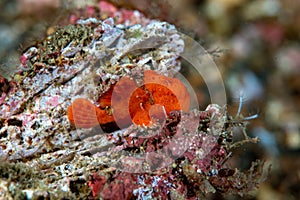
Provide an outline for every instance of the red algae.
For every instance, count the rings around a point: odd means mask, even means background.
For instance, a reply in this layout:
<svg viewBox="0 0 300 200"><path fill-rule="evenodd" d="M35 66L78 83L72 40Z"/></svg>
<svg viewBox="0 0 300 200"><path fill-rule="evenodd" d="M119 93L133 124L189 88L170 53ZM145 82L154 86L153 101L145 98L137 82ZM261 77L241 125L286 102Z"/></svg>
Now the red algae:
<svg viewBox="0 0 300 200"><path fill-rule="evenodd" d="M209 127L213 115L218 115L220 111L220 107L209 106L206 111L191 111L180 116L174 111L167 117L165 127L156 134L146 137L137 137L136 134L120 136L127 141L125 144L115 143L119 148L122 147L127 153L134 154L140 151L144 151L147 156L146 162L144 166L149 165L152 169L151 173L142 171L128 172L113 168L113 172L105 183L100 179L97 180L98 174L94 173L92 178L88 183L92 191L92 196L107 199L130 199L134 198L139 199L197 199L209 193L214 193L217 191L224 193L245 194L257 187L257 185L263 181L267 172L263 169L264 163L259 161L253 162L251 167L247 172L242 172L237 169L228 168L225 163L231 155L232 150L229 144L235 144L228 139L223 142L218 142L223 138L225 133L229 137L231 133L227 133L227 130L223 130L218 134L214 134ZM181 148L184 144L175 142L169 139L173 137L178 137L178 134L187 137L190 135L195 134L192 140L189 141L188 148L184 153ZM141 167L134 164L140 162L141 157L127 157L125 169ZM157 166L169 159L172 159L171 164L161 168ZM193 124L199 125L194 134L188 129ZM216 120L223 120L222 116ZM168 151L164 148L168 145ZM130 129L132 134L134 129ZM180 131L181 127L184 133Z"/></svg>
<svg viewBox="0 0 300 200"><path fill-rule="evenodd" d="M91 180L88 183L88 185L91 189L92 187L92 196L95 197L98 195L99 195L99 191L102 191L104 186L107 181L107 178L106 177L102 175L98 175L97 173L94 173Z"/></svg>

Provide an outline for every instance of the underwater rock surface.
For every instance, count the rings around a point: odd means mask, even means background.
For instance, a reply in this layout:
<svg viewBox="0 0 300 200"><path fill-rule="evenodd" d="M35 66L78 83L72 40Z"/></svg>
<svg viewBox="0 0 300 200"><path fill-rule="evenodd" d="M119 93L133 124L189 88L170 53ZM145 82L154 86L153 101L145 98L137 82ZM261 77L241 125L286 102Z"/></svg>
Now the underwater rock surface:
<svg viewBox="0 0 300 200"><path fill-rule="evenodd" d="M0 155L1 161L23 161L29 169L50 169L60 173L61 179L47 186L55 188L66 182L65 188L57 188L57 190L70 190L69 184L73 179L77 180L76 173L83 175L84 172L102 164L101 159L83 156L83 152L93 151L94 148L103 149L112 143L106 139L106 135L96 135L95 138L79 135L89 131L83 130L82 133L71 126L66 115L66 108L71 104L72 100L78 97L83 97L95 102L101 94L107 90L124 75L131 75L142 74L143 70L150 69L168 75L180 69L178 58L184 47L184 43L174 26L167 23L153 20L143 19L145 24L115 25L112 17L102 21L92 18L83 20L78 20L76 24L63 27L57 27L54 34L50 35L44 40L29 48L21 55L21 63L16 73L10 82L3 78L1 79L0 118Z"/></svg>
<svg viewBox="0 0 300 200"><path fill-rule="evenodd" d="M95 102L101 94L109 89L111 85L125 75L134 74L139 74L146 69L156 70L165 74L179 70L178 57L183 50L184 44L174 26L164 22L150 21L143 26L139 24L128 27L115 27L112 18L102 21L91 18L84 20L79 20L77 25L70 25L57 29L54 35L49 36L36 46L30 47L22 56L23 61L19 68L18 73L14 76L13 85L7 92L3 92L0 105L2 126L0 132L9 136L2 142L7 148L1 150L1 157L11 160L25 158L33 154L45 151L47 147L43 144L46 138L51 137L53 148L62 148L70 145L71 141L78 137L75 131L70 131L70 126L65 113L74 98L83 97ZM21 134L21 138L14 138Z"/></svg>
<svg viewBox="0 0 300 200"><path fill-rule="evenodd" d="M101 21L94 18L80 19L74 24L56 28L54 32L41 41L27 49L21 56L21 62L16 73L10 81L0 77L0 194L7 199L35 199L40 198L61 199L66 198L71 199L99 197L106 199L160 199L183 199L187 198L194 199L208 193L219 191L243 194L255 188L264 179L263 162L256 161L250 170L244 174L236 170L224 168L224 164L231 155L230 148L235 147L231 139L232 133L230 120L225 109L213 104L204 111L192 110L185 113L178 111L171 114L164 123L151 127L133 125L112 133L104 133L100 128L78 129L70 124L67 115L67 109L76 98L84 98L94 103L117 82L123 77L127 75L142 79L142 75L145 70L153 70L160 74L172 77L180 68L180 55L184 50L184 42L174 26L164 22L147 19L135 12L140 18L128 23L115 25L112 18ZM227 129L218 125L228 123ZM177 138L176 143L169 138ZM209 129L213 123L215 129ZM256 142L250 139L244 142Z"/></svg>

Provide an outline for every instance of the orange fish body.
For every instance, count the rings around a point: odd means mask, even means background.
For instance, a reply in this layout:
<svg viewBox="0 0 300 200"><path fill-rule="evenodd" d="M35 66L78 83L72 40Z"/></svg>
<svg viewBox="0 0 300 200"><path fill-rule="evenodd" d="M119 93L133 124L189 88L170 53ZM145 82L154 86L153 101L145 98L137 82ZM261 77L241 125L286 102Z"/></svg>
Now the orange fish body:
<svg viewBox="0 0 300 200"><path fill-rule="evenodd" d="M170 111L175 110L182 110L186 112L187 112L190 106L190 95L186 88L179 79L175 78L172 78L160 75L154 71L150 70L148 70L144 72L144 83L146 87L152 94L152 95L156 97L157 102L161 102L157 104L163 105L166 107L170 107L168 115ZM152 84L157 84L155 85L150 85ZM164 97L160 97L160 96L164 96ZM169 97L167 98L163 98L165 97ZM171 105L174 104L176 105Z"/></svg>
<svg viewBox="0 0 300 200"><path fill-rule="evenodd" d="M68 117L70 122L74 125L79 128L88 128L93 127L99 124L96 113L97 109L91 102L87 100L82 98L77 98L79 99L75 99L73 103L68 108Z"/></svg>
<svg viewBox="0 0 300 200"><path fill-rule="evenodd" d="M98 102L100 106L99 108L86 99L80 98L75 100L68 109L68 118L72 124L79 128L89 128L101 124L105 124L114 122L121 128L125 127L132 123L139 125L144 125L149 126L153 120L160 120L165 118L172 110L179 110L188 111L190 104L190 96L187 90L180 80L174 78L170 78L159 74L151 70L146 70L144 73L144 86L138 87L135 81L126 76L121 79L117 84L113 86L99 98ZM113 114L109 113L104 109L111 108Z"/></svg>
<svg viewBox="0 0 300 200"><path fill-rule="evenodd" d="M75 99L73 103L68 107L68 112L67 114L70 122L78 128L89 128L94 127L100 124L104 124L109 123L114 121L113 116L107 114L105 110L102 110L97 107L89 101L87 99L81 98L77 98L79 99Z"/></svg>
<svg viewBox="0 0 300 200"><path fill-rule="evenodd" d="M121 128L123 128L127 126L132 123L131 115L130 112L130 108L135 105L130 104L130 98L134 92L138 87L135 81L131 80L129 76L125 76L115 85L114 90L111 97L111 104L113 109L113 113L116 124Z"/></svg>

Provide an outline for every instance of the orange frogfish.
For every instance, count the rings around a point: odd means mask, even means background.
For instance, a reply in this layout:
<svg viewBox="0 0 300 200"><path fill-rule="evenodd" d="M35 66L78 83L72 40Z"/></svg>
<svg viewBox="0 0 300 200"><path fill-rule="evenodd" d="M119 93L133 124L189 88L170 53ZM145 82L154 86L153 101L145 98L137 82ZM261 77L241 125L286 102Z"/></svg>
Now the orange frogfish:
<svg viewBox="0 0 300 200"><path fill-rule="evenodd" d="M101 95L98 101L98 106L95 105L88 100L81 98L75 99L73 103L68 108L68 117L70 122L78 128L90 128L99 125L104 125L110 123L115 123L119 128L123 128L131 124L150 126L155 121L164 119L169 115L171 111L176 110L188 111L190 104L190 95L183 83L179 79L167 77L159 74L151 70L144 71L143 85L138 87L137 83L128 76L123 77L105 93Z"/></svg>

